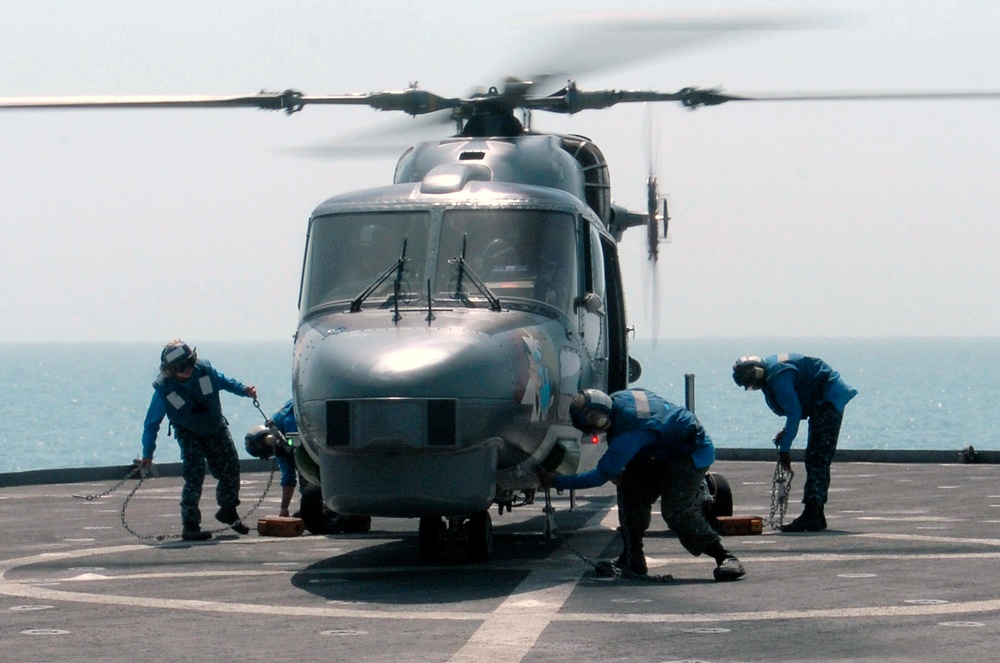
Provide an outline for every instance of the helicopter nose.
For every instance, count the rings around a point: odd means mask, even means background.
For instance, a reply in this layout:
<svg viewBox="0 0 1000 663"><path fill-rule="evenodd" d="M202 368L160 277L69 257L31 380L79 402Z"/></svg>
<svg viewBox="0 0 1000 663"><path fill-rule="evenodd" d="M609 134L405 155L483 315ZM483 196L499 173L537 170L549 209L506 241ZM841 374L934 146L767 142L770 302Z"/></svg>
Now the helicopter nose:
<svg viewBox="0 0 1000 663"><path fill-rule="evenodd" d="M369 330L327 336L314 345L299 352L296 377L300 392L308 401L336 398L437 397L487 398L510 397L517 380L516 346L498 337L464 330L404 329Z"/></svg>

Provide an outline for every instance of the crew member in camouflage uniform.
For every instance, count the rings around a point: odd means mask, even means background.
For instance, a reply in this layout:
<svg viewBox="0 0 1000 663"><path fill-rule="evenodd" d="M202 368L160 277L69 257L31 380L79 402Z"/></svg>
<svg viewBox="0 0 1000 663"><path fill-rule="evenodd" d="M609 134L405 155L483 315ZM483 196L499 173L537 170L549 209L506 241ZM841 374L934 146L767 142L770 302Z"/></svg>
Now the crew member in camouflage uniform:
<svg viewBox="0 0 1000 663"><path fill-rule="evenodd" d="M736 580L745 574L744 568L737 558L722 546L720 537L707 521L701 508L695 505L708 469L715 459L714 446L694 414L685 408L669 403L651 391L634 389L607 394L595 389L588 389L575 395L570 408L571 421L575 427L589 434L607 433L608 448L594 470L571 476L558 476L540 470L539 477L542 487L560 489L597 487L611 480L617 484L620 522L624 548L622 554L609 566L615 575L646 576L648 572L643 549L643 537L651 522L651 507L660 498L662 517L687 551L693 555L708 554L717 561L714 578L721 581ZM598 572L608 564L603 562L598 565Z"/></svg>
<svg viewBox="0 0 1000 663"><path fill-rule="evenodd" d="M839 374L821 359L792 353L786 353L762 359L756 356L743 356L733 365L733 381L746 390L762 390L767 405L776 415L786 417L785 427L774 436L779 462L786 471L791 471L790 448L797 435L801 420L809 418L808 435L804 459L807 476L803 490L804 513L781 529L786 532L820 531L827 528L824 508L827 501L830 482L830 468L835 454L845 406L858 393Z"/></svg>
<svg viewBox="0 0 1000 663"><path fill-rule="evenodd" d="M174 340L165 346L161 353L160 374L153 383L153 394L144 422L142 441L142 467L149 467L156 447L156 437L162 421L166 415L180 448L184 483L180 501L184 540L199 541L210 539L211 533L200 530L201 514L199 505L207 466L217 480L216 497L219 509L214 517L242 535L250 531L240 520L236 509L239 504L240 471L238 455L221 408L220 389L257 400L256 388L227 377L204 360L199 360L196 351L180 340Z"/></svg>

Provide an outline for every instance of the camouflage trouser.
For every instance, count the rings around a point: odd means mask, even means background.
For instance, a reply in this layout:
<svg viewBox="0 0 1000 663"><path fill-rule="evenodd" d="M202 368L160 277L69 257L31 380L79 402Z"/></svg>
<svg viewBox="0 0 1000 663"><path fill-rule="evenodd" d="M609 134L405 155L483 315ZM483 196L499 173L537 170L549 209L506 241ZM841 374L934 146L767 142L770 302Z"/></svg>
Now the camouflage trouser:
<svg viewBox="0 0 1000 663"><path fill-rule="evenodd" d="M839 411L830 402L823 402L815 407L809 418L808 437L804 460L807 475L803 490L803 503L822 507L827 501L830 479L830 469L835 453L842 421L843 413Z"/></svg>
<svg viewBox="0 0 1000 663"><path fill-rule="evenodd" d="M182 473L184 481L180 502L182 522L185 526L195 526L201 524L201 514L199 506L207 466L213 477L217 480L216 493L216 501L221 509L235 509L240 503L239 497L240 479L239 458L228 428L224 426L215 434L204 436L194 434L189 431L180 431L175 428L175 437L180 447L182 462Z"/></svg>
<svg viewBox="0 0 1000 663"><path fill-rule="evenodd" d="M626 549L627 560L642 553L642 537L651 524L651 509L656 500L660 499L662 517L687 551L696 556L702 554L709 546L721 540L719 536L706 520L701 509L692 509L692 504L699 493L708 468L695 468L690 459L672 461L653 461L637 459L629 463L618 484L619 520Z"/></svg>

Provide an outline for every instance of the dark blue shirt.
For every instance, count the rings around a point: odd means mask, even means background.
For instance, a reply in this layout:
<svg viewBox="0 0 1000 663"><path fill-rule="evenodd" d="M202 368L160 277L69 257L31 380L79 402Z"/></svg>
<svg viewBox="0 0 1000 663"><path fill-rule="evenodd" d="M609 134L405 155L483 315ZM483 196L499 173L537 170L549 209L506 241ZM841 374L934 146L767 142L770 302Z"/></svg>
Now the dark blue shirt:
<svg viewBox="0 0 1000 663"><path fill-rule="evenodd" d="M846 383L837 372L820 359L792 353L769 356L764 360L765 382L762 389L767 406L777 415L787 417L778 450L788 452L797 434L800 422L811 415L815 406L822 402L831 402L841 413L849 401L857 394L857 390Z"/></svg>
<svg viewBox="0 0 1000 663"><path fill-rule="evenodd" d="M560 490L567 488L589 488L602 485L622 472L630 461L638 456L644 456L656 461L688 460L698 468L708 468L715 460L714 446L694 414L685 408L667 402L654 393L644 389L630 389L611 394L613 404L611 425L607 432L608 448L593 470L572 476L557 476L553 478L553 487Z"/></svg>
<svg viewBox="0 0 1000 663"><path fill-rule="evenodd" d="M158 431L164 417L168 417L171 423L199 434L211 434L226 423L222 415L219 391L224 390L242 396L246 396L247 387L239 381L227 377L204 360L198 360L190 378L184 380L160 375L153 383L154 392L148 408L143 427L142 444L144 458L151 458L155 450Z"/></svg>

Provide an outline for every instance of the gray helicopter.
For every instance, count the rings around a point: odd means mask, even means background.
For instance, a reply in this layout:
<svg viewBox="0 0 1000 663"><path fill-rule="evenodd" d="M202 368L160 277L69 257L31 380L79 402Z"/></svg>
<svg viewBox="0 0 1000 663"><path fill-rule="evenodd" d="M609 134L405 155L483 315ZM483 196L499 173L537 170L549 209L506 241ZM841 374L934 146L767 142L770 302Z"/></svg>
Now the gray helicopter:
<svg viewBox="0 0 1000 663"><path fill-rule="evenodd" d="M399 156L392 185L341 194L318 205L308 222L293 359L293 397L298 427L296 465L308 484L321 487L321 499L310 502L303 517L314 521L325 508L346 515L419 519L419 556L426 561L438 558L450 540L462 541L471 560L484 561L493 554L492 512L535 504L538 469L569 475L591 468L606 448L602 439L586 437L570 424L568 408L574 393L589 387L613 393L640 378L641 366L629 353L629 329L617 245L629 228L644 228L650 261L657 261L659 243L667 235L669 216L654 173L648 174L646 210L636 212L612 202L609 167L599 147L585 137L532 130L532 112L572 114L621 104L673 101L690 108L742 101L932 98L998 98L998 93L905 93L778 95L734 95L715 89L686 88L676 92L580 89L572 80L553 92L545 88L554 75L511 80L464 98L439 97L414 85L397 92L311 96L292 90L233 97L0 98L0 110L52 108L261 108L294 114L308 105L361 105L454 123L454 135L418 143ZM703 506L715 516L732 514L732 496L723 477L710 474ZM558 533L549 495L545 493L545 534L552 539Z"/></svg>

